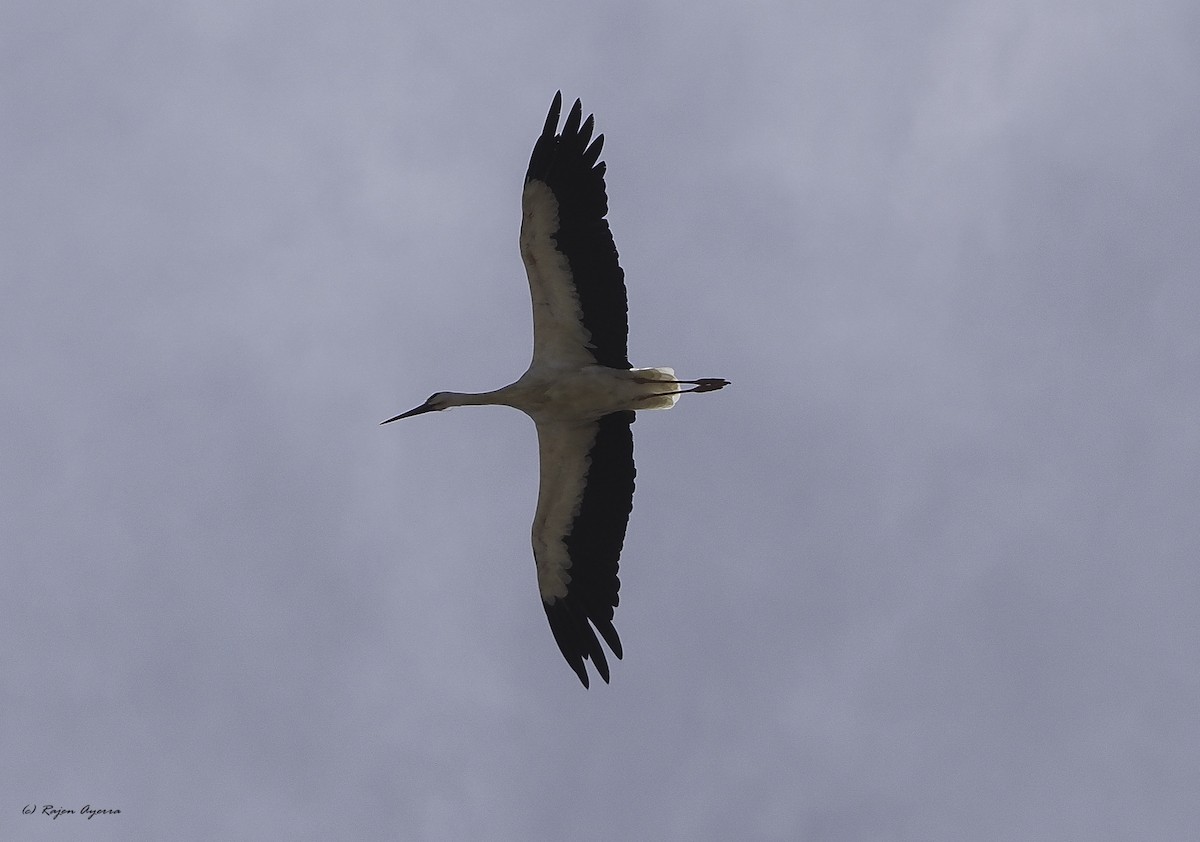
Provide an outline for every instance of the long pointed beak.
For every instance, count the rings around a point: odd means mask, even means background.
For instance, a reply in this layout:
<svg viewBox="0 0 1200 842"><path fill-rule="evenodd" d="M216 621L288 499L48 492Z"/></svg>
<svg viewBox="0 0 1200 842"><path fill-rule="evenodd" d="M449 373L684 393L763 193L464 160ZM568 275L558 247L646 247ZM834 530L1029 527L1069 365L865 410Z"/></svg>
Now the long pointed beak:
<svg viewBox="0 0 1200 842"><path fill-rule="evenodd" d="M381 425L406 418L436 410L436 408L427 402L420 406L382 422Z"/></svg>

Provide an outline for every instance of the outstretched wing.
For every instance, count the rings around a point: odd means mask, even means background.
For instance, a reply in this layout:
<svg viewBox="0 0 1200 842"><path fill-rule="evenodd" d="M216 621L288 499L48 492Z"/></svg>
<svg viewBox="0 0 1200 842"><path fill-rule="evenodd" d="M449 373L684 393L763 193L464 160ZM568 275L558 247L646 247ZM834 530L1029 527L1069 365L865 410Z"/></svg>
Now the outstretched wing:
<svg viewBox="0 0 1200 842"><path fill-rule="evenodd" d="M523 191L520 245L531 289L534 327L533 365L578 367L591 364L630 369L627 352L628 317L624 278L606 215L605 164L598 160L603 146L603 134L591 139L594 123L592 114L581 122L581 102L576 100L560 132L556 134L562 103L561 91L555 95L542 132L533 149Z"/></svg>
<svg viewBox="0 0 1200 842"><path fill-rule="evenodd" d="M623 411L601 417L596 421L574 424L550 421L537 422L540 462L540 488L532 535L539 589L550 626L560 650L586 688L589 684L585 661L590 659L604 682L609 682L608 664L596 631L618 659L622 657L621 643L612 622L619 599L618 562L632 505L635 473L631 427L635 413Z"/></svg>

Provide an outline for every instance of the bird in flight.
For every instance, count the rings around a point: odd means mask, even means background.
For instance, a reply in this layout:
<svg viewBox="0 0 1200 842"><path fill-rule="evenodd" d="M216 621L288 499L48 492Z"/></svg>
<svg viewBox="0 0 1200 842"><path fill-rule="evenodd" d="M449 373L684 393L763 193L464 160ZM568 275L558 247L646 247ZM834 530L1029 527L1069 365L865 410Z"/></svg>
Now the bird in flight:
<svg viewBox="0 0 1200 842"><path fill-rule="evenodd" d="M586 689L589 685L588 659L606 684L611 676L600 638L619 660L623 646L612 623L619 592L618 563L632 506L635 473L631 427L638 409L670 409L682 393L715 391L729 384L723 379L677 380L671 368L632 368L627 355L628 323L624 276L608 223L602 134L592 138L594 116L583 119L581 102L576 100L559 132L562 94L557 92L531 156L523 188L520 248L532 295L534 346L530 367L516 382L497 390L479 394L436 392L424 404L381 423L464 405L507 405L523 411L535 422L539 441L540 485L531 535L539 592L557 646Z"/></svg>

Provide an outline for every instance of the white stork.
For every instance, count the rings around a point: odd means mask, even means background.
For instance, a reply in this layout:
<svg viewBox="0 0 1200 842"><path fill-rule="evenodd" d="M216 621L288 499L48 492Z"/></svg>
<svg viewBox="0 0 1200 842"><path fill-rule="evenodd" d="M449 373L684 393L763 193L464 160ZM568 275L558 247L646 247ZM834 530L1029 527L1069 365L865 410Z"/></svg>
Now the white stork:
<svg viewBox="0 0 1200 842"><path fill-rule="evenodd" d="M612 621L619 591L618 562L632 505L635 473L631 429L635 409L669 409L683 392L709 392L728 385L724 379L676 380L672 368L632 368L627 357L627 303L624 278L606 216L605 164L599 161L604 135L592 139L593 115L581 121L581 102L576 100L561 131L556 134L563 100L560 91L554 98L530 160L523 191L520 247L530 286L533 307L534 347L531 365L518 382L481 395L438 391L420 406L381 423L464 405L506 405L522 410L535 421L539 440L540 488L531 534L539 591L556 643L586 689L590 682L584 662L590 658L602 680L609 682L609 668L596 631L619 660L623 649Z"/></svg>

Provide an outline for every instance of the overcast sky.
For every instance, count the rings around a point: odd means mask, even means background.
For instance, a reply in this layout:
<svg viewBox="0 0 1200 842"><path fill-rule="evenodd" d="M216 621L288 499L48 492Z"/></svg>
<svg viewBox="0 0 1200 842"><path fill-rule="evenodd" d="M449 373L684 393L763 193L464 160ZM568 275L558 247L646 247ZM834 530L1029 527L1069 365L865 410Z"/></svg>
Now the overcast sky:
<svg viewBox="0 0 1200 842"><path fill-rule="evenodd" d="M0 838L19 839L1143 840L1195 840L1200 834L1200 672L1200 10L1189 0L852 3L75 2L8 0L0 12ZM517 249L520 190L529 152L558 88L605 132L611 221L629 283L632 360L734 383L635 424L639 476L616 618L627 656L586 692L557 652L538 599L528 534L538 486L534 426L507 408L464 409L377 427L436 391L496 389L523 373L531 349L528 292ZM110 817L21 815L43 805L120 809Z"/></svg>

